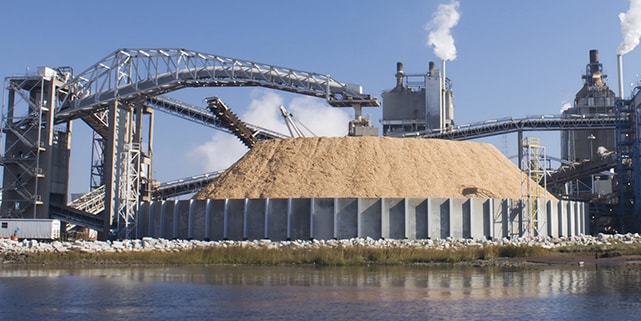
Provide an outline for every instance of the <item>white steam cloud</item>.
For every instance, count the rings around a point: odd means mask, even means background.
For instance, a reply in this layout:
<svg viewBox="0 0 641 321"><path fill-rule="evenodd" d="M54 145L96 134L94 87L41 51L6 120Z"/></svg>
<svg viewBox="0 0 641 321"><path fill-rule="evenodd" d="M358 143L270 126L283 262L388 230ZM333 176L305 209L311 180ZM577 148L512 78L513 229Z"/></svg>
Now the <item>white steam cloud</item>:
<svg viewBox="0 0 641 321"><path fill-rule="evenodd" d="M456 49L453 38L450 31L454 26L456 26L460 18L460 15L458 11L460 1L454 0L448 4L440 4L433 16L432 21L428 24L426 28L429 32L427 45L433 47L435 55L442 60L452 60L456 59Z"/></svg>
<svg viewBox="0 0 641 321"><path fill-rule="evenodd" d="M623 39L617 50L617 55L623 55L631 51L639 44L641 36L641 0L631 0L629 9L627 12L618 14L621 22L621 30Z"/></svg>
<svg viewBox="0 0 641 321"><path fill-rule="evenodd" d="M572 104L568 102L565 102L562 106L560 110L560 113L563 113L571 108L572 108Z"/></svg>
<svg viewBox="0 0 641 321"><path fill-rule="evenodd" d="M317 98L309 97L296 97L286 104L283 97L271 91L262 90L258 89L252 92L252 100L244 113L238 115L242 120L248 123L288 135L287 127L279 109L279 105L284 105L291 114L318 136L343 136L347 134L347 129L350 118L345 110L328 106L326 102ZM223 132L215 131L209 141L195 148L193 154L204 172L227 169L249 150L234 136ZM301 128L307 137L312 136L305 129Z"/></svg>

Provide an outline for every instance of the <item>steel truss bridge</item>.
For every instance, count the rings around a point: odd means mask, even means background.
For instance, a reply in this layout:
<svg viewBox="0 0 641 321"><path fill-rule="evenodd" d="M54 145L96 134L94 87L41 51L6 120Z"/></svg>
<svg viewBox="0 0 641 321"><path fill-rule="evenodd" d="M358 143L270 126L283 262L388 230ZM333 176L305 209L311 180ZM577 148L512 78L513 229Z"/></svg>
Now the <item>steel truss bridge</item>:
<svg viewBox="0 0 641 321"><path fill-rule="evenodd" d="M258 86L325 99L331 107L353 107L356 119L360 121L362 107L381 106L377 99L362 92L361 86L340 82L327 75L210 54L186 49L160 48L156 49L118 49L76 76L70 67L53 68L40 68L35 75L6 78L5 85L8 100L3 103L3 117L2 132L5 136L5 149L1 160L4 170L2 216L42 218L56 217L65 222L89 227L106 233L115 229L119 238L130 238L135 230L135 214L140 200L172 197L199 188L214 180L218 173L211 173L158 185L151 178L154 111L159 110L207 126L238 135L242 131L250 144L256 140L276 138L284 135L250 124L229 122L236 116L221 102L210 103L210 110L168 97L163 94L189 87L235 87ZM70 173L69 162L72 121L81 119L94 130L92 162L92 191L66 205L68 177ZM212 104L225 107L221 113L213 114Z"/></svg>

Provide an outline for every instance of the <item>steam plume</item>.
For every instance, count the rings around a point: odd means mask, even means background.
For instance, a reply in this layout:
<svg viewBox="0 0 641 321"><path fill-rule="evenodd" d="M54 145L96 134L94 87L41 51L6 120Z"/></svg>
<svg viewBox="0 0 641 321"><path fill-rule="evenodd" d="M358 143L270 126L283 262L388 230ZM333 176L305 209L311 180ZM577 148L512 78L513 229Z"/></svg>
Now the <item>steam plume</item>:
<svg viewBox="0 0 641 321"><path fill-rule="evenodd" d="M623 55L631 51L639 44L641 35L641 0L631 0L629 10L625 13L620 13L619 18L621 22L621 31L623 36L623 40L619 46L617 52L618 55Z"/></svg>
<svg viewBox="0 0 641 321"><path fill-rule="evenodd" d="M426 28L429 32L427 44L428 45L433 47L436 56L443 61L456 59L456 48L454 44L454 40L450 32L451 28L457 25L460 17L458 10L459 4L459 0L454 0L448 4L440 4L436 12L434 13L432 21L428 24Z"/></svg>

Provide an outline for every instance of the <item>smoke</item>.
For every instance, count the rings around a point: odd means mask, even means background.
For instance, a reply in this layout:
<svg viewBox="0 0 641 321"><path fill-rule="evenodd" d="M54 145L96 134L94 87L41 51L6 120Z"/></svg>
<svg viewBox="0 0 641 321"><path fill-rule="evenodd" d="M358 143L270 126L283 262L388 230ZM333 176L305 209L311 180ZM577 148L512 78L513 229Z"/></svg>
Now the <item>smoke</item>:
<svg viewBox="0 0 641 321"><path fill-rule="evenodd" d="M572 104L568 102L567 102L563 104L560 110L560 113L563 113L571 108L572 108Z"/></svg>
<svg viewBox="0 0 641 321"><path fill-rule="evenodd" d="M237 114L245 122L288 135L287 127L279 109L279 105L284 105L290 113L318 136L343 136L347 134L349 116L344 110L328 106L326 102L320 99L311 97L297 97L286 103L283 97L271 91L257 89L252 92L252 99L244 114ZM192 154L198 162L198 166L207 172L226 169L244 155L248 150L235 136L217 131L212 134L209 141L195 148ZM305 129L301 128L304 133L308 134Z"/></svg>
<svg viewBox="0 0 641 321"><path fill-rule="evenodd" d="M639 44L641 35L641 0L631 0L629 10L625 13L620 13L619 18L621 22L621 31L623 36L623 40L619 46L617 52L618 55L623 55L631 51Z"/></svg>
<svg viewBox="0 0 641 321"><path fill-rule="evenodd" d="M458 23L460 16L458 10L460 1L454 0L448 4L440 4L434 14L431 22L425 27L429 32L427 45L433 47L435 55L442 60L452 60L456 59L456 49L453 38L450 31Z"/></svg>

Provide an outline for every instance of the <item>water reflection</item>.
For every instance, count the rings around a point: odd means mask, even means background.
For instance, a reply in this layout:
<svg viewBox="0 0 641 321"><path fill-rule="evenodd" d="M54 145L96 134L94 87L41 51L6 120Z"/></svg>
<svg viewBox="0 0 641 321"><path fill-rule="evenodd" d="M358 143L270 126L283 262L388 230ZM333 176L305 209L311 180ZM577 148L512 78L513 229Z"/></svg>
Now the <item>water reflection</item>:
<svg viewBox="0 0 641 321"><path fill-rule="evenodd" d="M268 319L361 319L424 319L428 315L433 319L485 319L489 317L499 320L529 317L552 320L563 320L581 317L592 319L617 317L624 320L641 312L641 269L635 265L578 267L541 266L511 269L413 266L397 267L299 267L221 266L86 268L79 269L23 268L6 267L0 271L0 310L7 312L32 311L32 317L59 316L82 319L88 315L115 318L159 319L184 318L187 314L200 319L227 319L231 318Z"/></svg>

